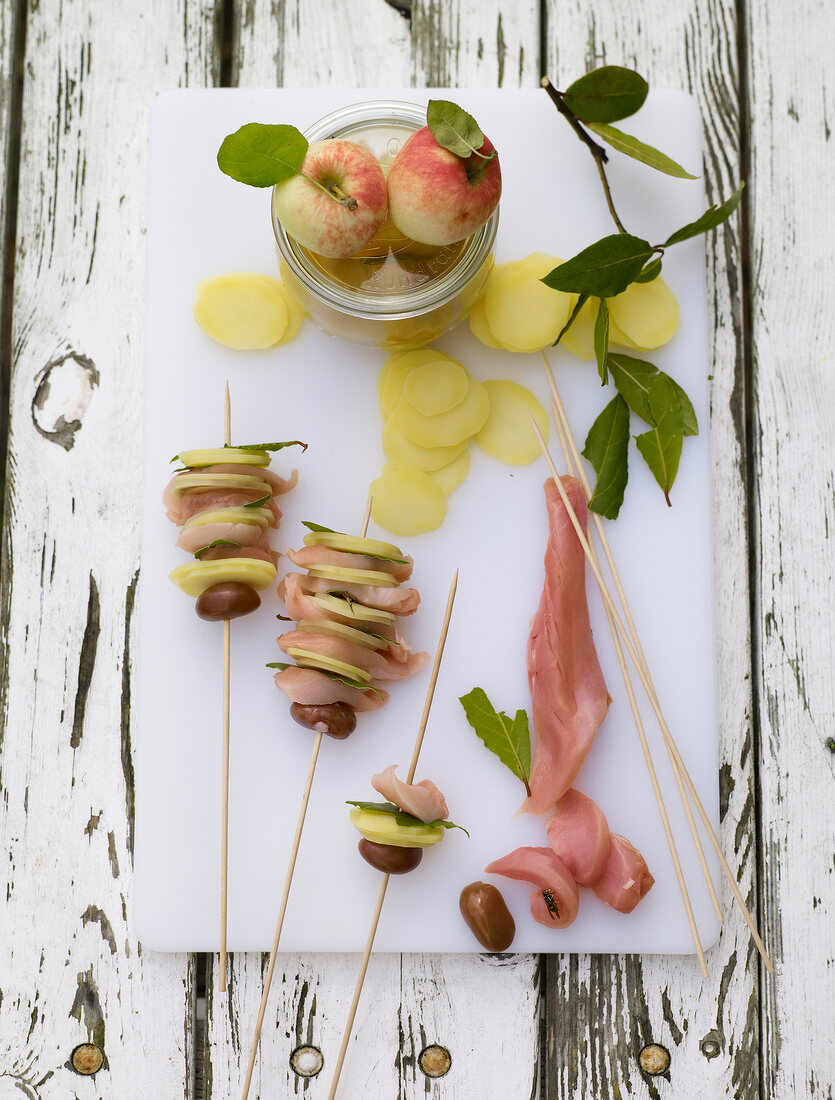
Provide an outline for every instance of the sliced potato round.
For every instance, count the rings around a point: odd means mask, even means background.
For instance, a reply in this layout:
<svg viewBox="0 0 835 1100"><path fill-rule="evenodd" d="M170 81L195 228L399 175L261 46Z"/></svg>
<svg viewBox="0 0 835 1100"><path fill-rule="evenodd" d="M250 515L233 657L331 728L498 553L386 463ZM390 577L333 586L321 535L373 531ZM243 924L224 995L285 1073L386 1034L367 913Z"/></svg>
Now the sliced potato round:
<svg viewBox="0 0 835 1100"><path fill-rule="evenodd" d="M338 622L324 619L320 620L299 620L296 625L296 629L304 632L325 634L336 637L342 638L368 649L383 651L389 649L389 642L381 637Z"/></svg>
<svg viewBox="0 0 835 1100"><path fill-rule="evenodd" d="M199 472L178 474L171 485L171 492L176 497L181 497L182 493L215 489L237 490L257 493L255 500L267 496L272 497L272 487L257 476L257 470L251 474L233 474L229 473L215 474Z"/></svg>
<svg viewBox="0 0 835 1100"><path fill-rule="evenodd" d="M453 461L467 446L467 440L455 445L425 448L410 441L399 429L396 410L385 423L382 433L382 447L387 458L397 467L415 469L427 472L441 467Z"/></svg>
<svg viewBox="0 0 835 1100"><path fill-rule="evenodd" d="M547 442L549 431L548 416L535 395L528 389L514 382L506 380L496 380L483 383L490 399L490 414L483 428L475 437L476 443L489 455L511 465L529 464L542 453L530 421L531 414Z"/></svg>
<svg viewBox="0 0 835 1100"><path fill-rule="evenodd" d="M383 587L396 587L397 582L391 573L384 571L357 569L323 563L321 564L308 566L307 571L310 576L334 581L340 584L356 584Z"/></svg>
<svg viewBox="0 0 835 1100"><path fill-rule="evenodd" d="M401 399L391 415L390 422L408 439L419 446L426 448L448 447L463 443L481 429L489 414L489 399L481 383L470 377L466 396L460 404L449 411L432 416L425 416L407 402ZM451 456L444 464L457 456Z"/></svg>
<svg viewBox="0 0 835 1100"><path fill-rule="evenodd" d="M434 530L442 524L447 509L446 500L442 491L424 472L411 469L401 469L383 475L371 483L370 490L373 495L372 506L372 518L383 528L399 535L415 535Z"/></svg>
<svg viewBox="0 0 835 1100"><path fill-rule="evenodd" d="M651 350L669 342L679 327L679 305L677 299L661 276L648 283L633 283L621 294L609 299L610 316L622 334L632 341L638 349Z"/></svg>
<svg viewBox="0 0 835 1100"><path fill-rule="evenodd" d="M215 584L228 581L246 584L257 590L262 590L272 584L276 576L276 567L270 562L252 558L227 558L204 561L198 560L185 563L172 571L169 578L187 594L195 598L201 595L205 589Z"/></svg>
<svg viewBox="0 0 835 1100"><path fill-rule="evenodd" d="M469 375L461 364L453 360L438 360L414 369L404 379L402 390L403 397L414 409L426 416L434 416L451 410L460 405L467 396L469 385Z"/></svg>
<svg viewBox="0 0 835 1100"><path fill-rule="evenodd" d="M472 334L484 345L496 349L502 349L502 345L498 342L487 324L485 309L485 300L483 296L473 307L468 317Z"/></svg>
<svg viewBox="0 0 835 1100"><path fill-rule="evenodd" d="M324 593L309 597L311 601L329 613L334 614L346 619L358 622L389 624L395 621L396 617L394 613L380 609L372 608L353 600L349 600L331 593Z"/></svg>
<svg viewBox="0 0 835 1100"><path fill-rule="evenodd" d="M469 472L471 459L469 447L449 464L427 474L441 489L445 496L449 496L453 491L463 483Z"/></svg>
<svg viewBox="0 0 835 1100"><path fill-rule="evenodd" d="M211 277L200 282L196 288L194 304L194 317L205 333L222 344L240 350L264 349L278 344L284 337L291 319L286 296L281 283L267 276L255 273L238 272Z"/></svg>
<svg viewBox="0 0 835 1100"><path fill-rule="evenodd" d="M559 345L580 359L586 361L594 360L595 356L594 345L594 327L599 305L599 298L589 298L581 308L571 326L563 336ZM569 317L575 307L578 299L578 295L571 295ZM612 335L610 322L610 342L614 342Z"/></svg>
<svg viewBox="0 0 835 1100"><path fill-rule="evenodd" d="M271 510L265 507L251 508L241 506L227 508L207 509L197 513L188 519L183 526L187 529L218 523L243 524L260 527L263 531L274 523L275 518Z"/></svg>
<svg viewBox="0 0 835 1100"><path fill-rule="evenodd" d="M288 314L288 324L282 337L277 341L277 345L286 345L296 338L307 315L306 310L283 285L280 284Z"/></svg>
<svg viewBox="0 0 835 1100"><path fill-rule="evenodd" d="M374 842L400 847L415 848L429 847L443 840L445 831L443 827L419 823L412 825L402 825L397 823L393 813L384 813L365 810L360 807L352 807L349 816L351 822L363 837Z"/></svg>
<svg viewBox="0 0 835 1100"><path fill-rule="evenodd" d="M245 450L238 447L222 447L185 450L175 457L184 467L197 468L211 465L232 463L237 465L257 467L265 467L270 464L271 458L268 452L259 450L255 451Z"/></svg>
<svg viewBox="0 0 835 1100"><path fill-rule="evenodd" d="M383 418L387 417L400 399L403 382L413 368L444 358L443 354L432 349L418 349L413 351L404 351L396 352L389 356L383 366L378 377L378 398Z"/></svg>
<svg viewBox="0 0 835 1100"><path fill-rule="evenodd" d="M562 262L559 258L542 253L533 253L524 259L504 266L492 275L486 291L484 308L486 323L495 340L509 350L520 352L538 351L553 343L568 318L570 298L569 294L553 290L541 282L542 278Z"/></svg>
<svg viewBox="0 0 835 1100"><path fill-rule="evenodd" d="M399 547L384 541L337 532L311 531L303 539L305 546L320 545L340 552L379 557L398 562L406 562L403 552Z"/></svg>
<svg viewBox="0 0 835 1100"><path fill-rule="evenodd" d="M372 678L368 672L361 668L333 658L300 648L288 647L287 654L295 659L299 667L317 668L340 675L368 684Z"/></svg>

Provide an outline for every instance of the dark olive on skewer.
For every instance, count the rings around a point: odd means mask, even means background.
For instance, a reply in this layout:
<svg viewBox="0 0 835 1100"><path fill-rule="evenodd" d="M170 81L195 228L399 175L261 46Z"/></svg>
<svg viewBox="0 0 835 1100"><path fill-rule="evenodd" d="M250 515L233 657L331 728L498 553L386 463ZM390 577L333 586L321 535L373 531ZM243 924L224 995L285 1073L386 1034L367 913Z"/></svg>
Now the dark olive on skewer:
<svg viewBox="0 0 835 1100"><path fill-rule="evenodd" d="M488 952L499 952L507 950L512 943L515 935L515 924L502 895L495 886L481 882L474 882L464 887L461 892L459 906L462 916L478 941Z"/></svg>
<svg viewBox="0 0 835 1100"><path fill-rule="evenodd" d="M423 854L423 848L412 848L376 843L362 837L358 844L359 853L365 861L378 870L388 874L404 874L414 869L420 864Z"/></svg>
<svg viewBox="0 0 835 1100"><path fill-rule="evenodd" d="M207 621L219 621L236 618L250 613L260 606L261 600L257 592L249 584L228 581L215 584L205 589L196 601L195 609L198 616Z"/></svg>
<svg viewBox="0 0 835 1100"><path fill-rule="evenodd" d="M302 704L294 701L290 709L291 717L299 724L309 729L327 734L336 739L346 739L356 727L356 715L352 707L343 702L324 704Z"/></svg>

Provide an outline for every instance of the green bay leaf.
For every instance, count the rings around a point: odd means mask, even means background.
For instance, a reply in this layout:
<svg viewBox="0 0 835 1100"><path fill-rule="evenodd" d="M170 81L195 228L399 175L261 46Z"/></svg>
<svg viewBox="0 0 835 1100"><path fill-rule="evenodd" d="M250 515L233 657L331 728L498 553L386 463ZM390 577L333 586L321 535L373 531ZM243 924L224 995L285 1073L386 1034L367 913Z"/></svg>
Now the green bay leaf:
<svg viewBox="0 0 835 1100"><path fill-rule="evenodd" d="M635 283L649 283L655 280L661 274L662 266L662 262L661 258L656 258L648 263L634 280Z"/></svg>
<svg viewBox="0 0 835 1100"><path fill-rule="evenodd" d="M237 181L256 187L272 186L299 173L308 150L308 142L296 127L282 124L276 125L249 123L224 138L217 155L217 162L221 171Z"/></svg>
<svg viewBox="0 0 835 1100"><path fill-rule="evenodd" d="M595 420L587 436L582 454L591 463L597 475L597 480L589 505L590 509L610 519L616 519L623 501L628 475L629 409L623 397L619 393L606 406Z"/></svg>
<svg viewBox="0 0 835 1100"><path fill-rule="evenodd" d="M460 697L468 722L488 749L496 755L524 784L530 795L529 781L531 756L530 735L527 713L518 709L512 721L504 712L496 711L483 689L476 687L467 695Z"/></svg>
<svg viewBox="0 0 835 1100"><path fill-rule="evenodd" d="M565 104L578 117L588 123L609 123L632 115L643 105L648 93L648 84L639 74L627 68L618 66L603 66L589 72L568 87L563 96Z"/></svg>
<svg viewBox="0 0 835 1100"><path fill-rule="evenodd" d="M438 144L456 155L465 159L474 153L478 153L484 142L484 135L474 118L462 108L453 102L444 100L430 100L427 109L427 124L433 136Z"/></svg>
<svg viewBox="0 0 835 1100"><path fill-rule="evenodd" d="M594 328L593 343L598 370L602 385L606 385L608 381L607 358L609 342L609 312L606 298L600 298Z"/></svg>
<svg viewBox="0 0 835 1100"><path fill-rule="evenodd" d="M719 226L735 211L739 204L745 184L743 180L733 195L723 203L717 206L712 206L695 221L686 225L669 236L665 243L665 247L692 238Z"/></svg>
<svg viewBox="0 0 835 1100"><path fill-rule="evenodd" d="M668 375L660 372L652 380L649 388L648 399L652 428L647 432L636 437L636 445L665 495L668 505L671 505L670 494L678 469L682 448L684 429L680 397L676 386Z"/></svg>
<svg viewBox="0 0 835 1100"><path fill-rule="evenodd" d="M553 346L557 346L566 332L570 329L589 297L589 294L580 294L577 301L570 314L565 324L559 333L555 341Z"/></svg>
<svg viewBox="0 0 835 1100"><path fill-rule="evenodd" d="M630 410L647 423L652 423L648 397L651 384L658 371L652 363L618 353L610 353L608 357L608 365L615 385L619 393L625 400Z"/></svg>
<svg viewBox="0 0 835 1100"><path fill-rule="evenodd" d="M250 452L275 452L288 447L297 446L301 448L303 452L307 450L308 444L298 440L285 441L268 443L228 445L235 449ZM224 447L228 446L224 443Z"/></svg>
<svg viewBox="0 0 835 1100"><path fill-rule="evenodd" d="M643 142L634 136L604 123L588 122L588 127L614 149L663 173L674 177L693 180L699 178L688 172L680 165L662 152Z"/></svg>
<svg viewBox="0 0 835 1100"><path fill-rule="evenodd" d="M649 242L624 233L618 233L605 237L591 245L547 274L542 281L551 288L562 291L600 297L612 297L624 291L636 277L653 254L653 249Z"/></svg>

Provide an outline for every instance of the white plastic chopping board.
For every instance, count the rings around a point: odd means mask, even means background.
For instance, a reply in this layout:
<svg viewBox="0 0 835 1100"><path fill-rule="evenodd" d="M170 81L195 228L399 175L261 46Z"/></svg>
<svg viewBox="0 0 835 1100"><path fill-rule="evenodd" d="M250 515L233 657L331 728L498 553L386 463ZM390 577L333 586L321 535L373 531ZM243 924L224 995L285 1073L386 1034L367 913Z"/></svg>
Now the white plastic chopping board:
<svg viewBox="0 0 835 1100"><path fill-rule="evenodd" d="M284 516L273 547L300 546L303 519L353 533L360 524L369 483L383 466L375 382L385 353L338 342L307 324L292 345L255 353L234 352L206 338L192 318L193 288L208 275L241 270L278 274L269 214L269 191L240 186L218 172L214 158L224 136L248 121L289 122L302 129L345 103L382 98L426 102L426 90L341 90L187 91L165 94L154 106L151 134L142 529L136 717L136 836L134 920L144 947L162 950L216 950L219 943L221 626L198 620L192 603L167 578L185 558L160 501L174 453L223 443L223 384L231 384L233 444L299 438L309 442L308 452L280 451L272 468L300 470L299 486L280 501ZM523 468L504 466L472 447L471 475L451 497L444 527L422 537L397 539L413 557L422 606L402 627L414 648L434 651L452 572L461 569L457 603L417 777L433 779L445 793L452 817L472 834L454 831L425 855L419 870L391 881L376 940L377 951L479 951L457 908L461 887L482 877L500 886L517 923L513 951L690 952L692 940L596 586L587 581L594 633L612 704L576 784L644 854L657 883L631 916L620 915L582 889L579 919L565 931L548 930L529 916L529 885L483 875L485 864L521 845L544 846L546 817L514 816L525 794L521 785L484 747L464 720L458 697L480 684L500 710L530 709L525 660L528 626L540 598L546 537L543 459ZM703 241L672 248L664 258L664 275L681 303L681 327L671 344L648 357L684 386L695 404L701 434L686 440L671 509L632 446L628 490L620 519L606 527L670 727L714 824L718 823L717 750L706 297ZM279 598L268 590L258 613L233 622L228 945L231 950L269 948L313 736L294 723L265 663L278 660ZM394 687L386 707L360 716L357 731L344 743L324 739L281 944L283 951L361 951L377 894L379 874L359 858L345 800L376 798L369 777L392 762L408 765L429 676L429 669ZM542 91L457 90L452 97L473 113L500 152L504 186L496 251L498 261L543 251L566 257L613 229L593 161ZM704 210L702 183L672 179L614 153L608 170L618 211L629 230L657 242ZM681 93L655 91L626 128L697 173L701 168L701 123L694 100ZM513 378L534 390L546 406L548 393L540 358L493 351L477 342L465 324L438 342L479 378ZM704 945L718 932L655 721L642 707ZM559 350L550 354L578 441L613 393L600 387L595 367Z"/></svg>

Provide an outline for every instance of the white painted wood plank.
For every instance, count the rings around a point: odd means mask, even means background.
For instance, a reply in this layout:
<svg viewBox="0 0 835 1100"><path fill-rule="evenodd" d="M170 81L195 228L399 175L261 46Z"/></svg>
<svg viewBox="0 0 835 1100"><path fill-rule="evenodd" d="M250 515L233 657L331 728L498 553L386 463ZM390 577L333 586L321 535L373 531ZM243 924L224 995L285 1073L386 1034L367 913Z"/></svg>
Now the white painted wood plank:
<svg viewBox="0 0 835 1100"><path fill-rule="evenodd" d="M831 131L835 102L829 44L835 31L835 9L811 0L786 7L756 0L748 6L748 97L753 168L750 181L752 302L751 337L753 371L756 576L759 586L755 624L759 660L760 786L762 897L767 942L775 957L776 976L763 986L763 1094L776 1100L799 1096L832 1097L835 1057L831 1012L835 957L833 747L835 589L832 584L833 460L835 393L831 357L835 328L830 302L835 269L830 233L835 209L831 186L835 160Z"/></svg>
<svg viewBox="0 0 835 1100"><path fill-rule="evenodd" d="M538 1040L538 957L520 955L498 960L478 957L405 955L376 957L367 977L355 1034L343 1072L340 1096L422 1097L430 1083L416 1063L423 1046L436 1041L450 1050L454 1066L442 1085L447 1100L469 1100L475 1079L485 1100L532 1096L536 1087ZM361 21L351 12L316 0L277 9L260 1L245 7L240 28L239 79L242 86L327 84L346 87L445 84L493 86L501 76L506 87L535 82L539 26L537 4L459 3L413 4L411 24L382 0L366 6ZM326 1059L322 1077L330 1079L356 977L359 957L282 956L273 983L273 994L262 1038L256 1081L268 1082L279 1091L283 1081L298 1088L298 1080L288 1069L289 1054L301 1040L320 1046ZM232 958L229 1003L221 1007L216 991L208 990L206 1098L231 1096L242 1078L260 995L263 961L259 955L238 955Z"/></svg>
<svg viewBox="0 0 835 1100"><path fill-rule="evenodd" d="M547 968L547 1032L545 1090L547 1100L572 1100L592 1094L654 1097L665 1094L665 1085L642 1076L636 1058L643 1044L657 1041L670 1049L672 1087L709 1100L728 1095L758 1097L757 965L745 925L732 907L731 891L724 884L720 895L727 920L718 944L707 954L711 977L703 982L694 957L553 957ZM755 788L751 725L749 606L747 562L743 387L744 350L740 295L740 275L743 251L736 219L708 241L708 297L712 307L712 347L713 369L711 417L714 489L714 537L718 623L720 765L723 848L750 904L756 896ZM706 184L710 203L730 194L740 178L737 92L735 4L724 0L675 6L651 0L607 0L590 11L577 0L548 0L544 67L558 87L564 87L587 69L608 63L634 66L656 87L683 88L698 96L704 119Z"/></svg>
<svg viewBox="0 0 835 1100"><path fill-rule="evenodd" d="M0 749L0 841L6 902L0 912L0 1096L129 1098L144 1092L190 1100L192 1083L193 968L187 956L143 955L130 921L133 779L130 714L132 613L138 562L138 516L147 113L156 89L211 80L213 4L46 1L29 7L17 235L7 523L3 563L2 745ZM76 1076L66 1064L75 1045L88 1039L102 1046L107 1063L94 1079Z"/></svg>

